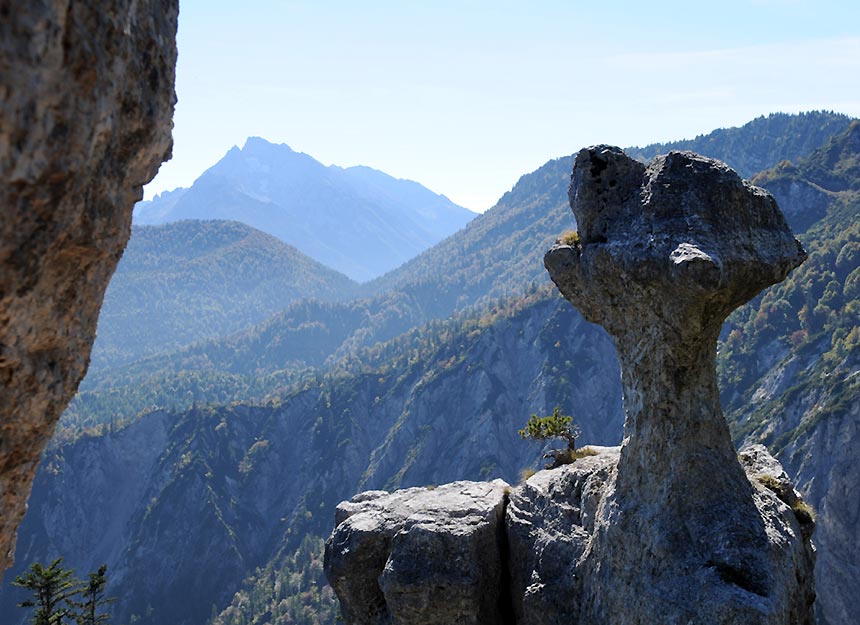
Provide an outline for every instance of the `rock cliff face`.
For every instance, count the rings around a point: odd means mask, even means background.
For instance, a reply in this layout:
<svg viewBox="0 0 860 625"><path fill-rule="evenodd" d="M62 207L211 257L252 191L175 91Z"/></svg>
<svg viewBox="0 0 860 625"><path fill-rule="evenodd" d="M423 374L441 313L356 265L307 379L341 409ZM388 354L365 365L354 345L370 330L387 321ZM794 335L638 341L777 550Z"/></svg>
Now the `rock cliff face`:
<svg viewBox="0 0 860 625"><path fill-rule="evenodd" d="M793 514L798 500L777 463L761 448L740 466L720 407L715 372L716 343L724 317L765 287L779 281L806 258L770 194L746 183L724 164L688 153L674 153L655 159L647 168L615 148L601 146L581 151L575 160L570 197L580 231L576 243L554 246L544 261L557 287L587 318L606 327L619 352L626 417L624 440L619 452L604 451L594 458L579 461L560 482L546 481L544 495L513 497L508 516L512 602L517 622L685 623L812 624L814 594L811 519ZM352 599L332 575L348 578L361 564L342 564L353 552L338 539L339 527L327 545L327 572L345 604ZM431 606L423 612L396 619L383 608L361 622L435 623ZM440 555L432 549L421 555L429 569ZM474 613L455 622L491 622ZM518 494L542 482L533 478Z"/></svg>
<svg viewBox="0 0 860 625"><path fill-rule="evenodd" d="M177 0L113 0L107 3L15 2L0 0L0 64L4 81L0 89L0 256L0 375L4 392L0 418L0 574L10 565L16 528L23 516L38 460L59 416L86 371L103 294L129 236L133 203L141 198L141 186L150 180L170 153L176 53L175 40L178 11Z"/></svg>

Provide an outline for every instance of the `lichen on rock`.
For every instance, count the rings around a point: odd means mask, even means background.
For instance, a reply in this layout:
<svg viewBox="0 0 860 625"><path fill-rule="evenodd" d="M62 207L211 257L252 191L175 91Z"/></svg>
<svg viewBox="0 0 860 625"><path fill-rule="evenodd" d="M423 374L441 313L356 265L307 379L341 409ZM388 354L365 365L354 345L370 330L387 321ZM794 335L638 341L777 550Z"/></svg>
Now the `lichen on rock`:
<svg viewBox="0 0 860 625"><path fill-rule="evenodd" d="M72 397L87 368L104 291L129 237L133 204L142 197L142 185L151 180L171 150L178 0L111 0L107 2L0 2L0 183L0 375L4 392L0 416L0 575L11 564L16 528L22 519L37 463L61 413Z"/></svg>

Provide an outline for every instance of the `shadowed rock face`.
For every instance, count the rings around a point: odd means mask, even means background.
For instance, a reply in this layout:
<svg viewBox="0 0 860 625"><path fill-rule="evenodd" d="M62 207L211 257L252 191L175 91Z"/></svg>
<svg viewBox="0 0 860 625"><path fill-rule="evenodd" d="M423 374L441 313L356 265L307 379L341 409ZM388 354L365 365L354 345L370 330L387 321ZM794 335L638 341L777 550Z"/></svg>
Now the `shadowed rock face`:
<svg viewBox="0 0 860 625"><path fill-rule="evenodd" d="M106 2L15 2L0 0L0 229L0 375L4 398L0 407L0 576L11 562L16 528L23 516L36 465L58 419L86 371L103 294L129 236L133 203L141 198L141 186L153 178L161 162L170 156L176 54L177 0L110 0Z"/></svg>
<svg viewBox="0 0 860 625"><path fill-rule="evenodd" d="M600 146L582 150L576 158L569 195L581 238L576 245L557 245L546 254L545 265L562 294L591 321L602 325L613 338L619 354L626 416L623 444L614 482L610 481L583 570L582 613L605 623L657 622L736 623L803 623L811 619L812 589L799 587L794 569L812 564L785 562L752 496L752 489L738 461L719 402L715 370L716 341L726 315L766 287L781 280L807 256L789 230L771 195L745 182L724 164L689 153L675 152L655 159L646 167L614 147ZM689 597L696 596L697 609L690 613ZM728 582L737 592L724 592Z"/></svg>

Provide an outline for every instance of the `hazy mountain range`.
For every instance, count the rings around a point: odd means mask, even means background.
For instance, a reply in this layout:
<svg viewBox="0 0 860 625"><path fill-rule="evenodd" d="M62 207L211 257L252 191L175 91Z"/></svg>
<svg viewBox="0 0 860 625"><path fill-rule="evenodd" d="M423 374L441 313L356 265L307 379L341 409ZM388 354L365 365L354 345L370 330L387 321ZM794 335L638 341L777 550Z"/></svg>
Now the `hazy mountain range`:
<svg viewBox="0 0 860 625"><path fill-rule="evenodd" d="M284 144L276 145L252 136L241 148L234 147L217 163L201 175L190 188L165 193L135 206L134 219L137 225L155 225L187 219L217 219L239 221L279 238L309 256L357 281L365 281L391 270L466 225L476 214L412 181L397 179L368 167L325 166L306 154L294 151Z"/></svg>
<svg viewBox="0 0 860 625"><path fill-rule="evenodd" d="M39 469L27 517L21 527L15 568L8 573L0 598L1 622L18 623L25 617L8 582L28 563L61 555L82 574L107 561L118 622L235 625L333 622L338 608L322 576L320 542L332 527L334 504L360 489L434 484L457 479L517 479L521 469L538 465L541 452L515 434L532 412L545 413L558 405L581 423L583 443L610 444L620 441L622 418L619 372L611 342L601 329L585 322L548 284L540 259L556 235L575 226L566 198L572 158L566 156L522 177L494 208L388 275L358 287L358 297L339 301L296 300L254 326L92 373L64 419L65 428ZM787 279L733 314L723 330L718 358L723 404L738 442L763 441L777 455L818 512L819 624L849 625L860 608L860 556L855 546L860 526L854 486L860 479L860 317L860 124L831 113L801 115L775 115L695 139L717 156L732 151L765 162L754 180L772 190L810 253L810 259ZM179 224L176 249L201 226ZM240 247L221 280L247 255ZM256 305L251 296L234 300L238 309ZM152 291L152 306L171 300ZM172 317L182 326L187 314Z"/></svg>

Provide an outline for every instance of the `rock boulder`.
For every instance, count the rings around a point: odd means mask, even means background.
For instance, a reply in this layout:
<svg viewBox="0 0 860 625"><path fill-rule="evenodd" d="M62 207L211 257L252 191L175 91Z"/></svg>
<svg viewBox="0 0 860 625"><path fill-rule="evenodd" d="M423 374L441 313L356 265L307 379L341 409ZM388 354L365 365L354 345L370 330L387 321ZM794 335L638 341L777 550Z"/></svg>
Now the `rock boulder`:
<svg viewBox="0 0 860 625"><path fill-rule="evenodd" d="M511 613L506 580L508 576L503 515L509 487L501 479L489 483L457 482L434 488L412 488L394 492L374 491L363 493L339 505L336 514L338 525L326 545L325 560L326 573L340 600L342 613L348 623L356 625L379 625L383 623L419 625L497 625L510 622Z"/></svg>
<svg viewBox="0 0 860 625"><path fill-rule="evenodd" d="M538 472L512 491L500 480L490 483L458 482L433 489L414 488L388 493L380 490L361 493L337 508L335 529L326 546L326 572L340 600L343 614L349 625L485 624L549 625L597 622L586 611L594 584L589 582L604 509L610 504L620 456L620 447L591 447L595 454L558 468ZM715 564L674 577L675 597L670 604L665 588L656 585L640 597L629 595L627 605L616 607L612 622L652 624L677 623L719 623L723 625L763 622L756 614L774 604L797 604L805 615L813 596L811 531L815 527L779 463L760 445L741 451L739 458L763 526L773 541L768 557L774 564L774 582L793 587L786 579L789 574L799 574L796 585L801 594L792 599L777 587L775 596L761 595L738 585L746 583L737 571ZM800 623L789 610L771 616L771 622ZM674 573L670 571L639 571L643 580L656 580ZM603 580L605 592L617 593L612 580ZM702 616L700 605L704 600L712 610L711 616ZM635 550L636 536L628 537L624 548ZM738 615L737 604L747 604L747 615ZM644 619L640 613L652 604L651 615ZM727 607L714 604L717 596Z"/></svg>
<svg viewBox="0 0 860 625"><path fill-rule="evenodd" d="M408 509L416 527L437 529L427 541L419 531L409 540L395 502L411 490L345 504L328 547L327 571L350 624L515 622L519 624L688 625L809 625L814 622L813 519L776 461L761 446L736 454L719 402L715 370L716 342L725 316L769 285L781 280L806 258L770 194L745 182L724 164L689 153L669 153L644 166L612 146L582 149L575 161L569 194L580 232L546 253L545 264L560 291L591 321L601 324L613 338L619 355L626 418L621 448L602 448L568 466L538 473L511 494L498 559L507 563L508 577L475 573L474 541L455 506L493 511L499 498L459 502L442 498L448 486L422 493L420 501ZM490 579L503 585L492 597L509 597L497 605L511 607L487 621L475 602L464 604L460 597L486 595ZM392 610L402 596L421 597L420 609ZM442 570L473 589L440 581L429 572ZM403 559L394 555L398 541L407 541ZM350 507L358 506L362 513L344 520Z"/></svg>

